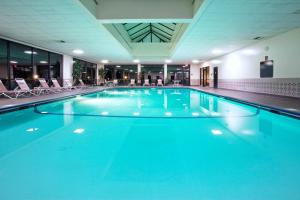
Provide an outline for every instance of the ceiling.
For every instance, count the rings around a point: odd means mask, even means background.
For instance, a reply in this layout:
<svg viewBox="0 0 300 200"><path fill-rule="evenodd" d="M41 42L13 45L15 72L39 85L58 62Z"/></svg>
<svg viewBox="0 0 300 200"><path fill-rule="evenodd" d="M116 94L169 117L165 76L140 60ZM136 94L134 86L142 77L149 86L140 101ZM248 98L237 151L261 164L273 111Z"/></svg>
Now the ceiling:
<svg viewBox="0 0 300 200"><path fill-rule="evenodd" d="M300 27L300 0L205 0L200 7L191 13L192 18L187 21L187 26L177 38L173 39L173 32L164 26L172 28L181 20L171 19L166 19L153 20L152 18L140 20L130 19L123 20L122 24L128 37L135 43L144 43L133 50L131 46L124 45L102 22L97 19L93 13L97 11L83 5L80 0L0 0L0 35L6 37L65 54L75 56L71 51L75 49L82 49L85 53L75 57L98 63L103 59L109 60L113 63L129 63L134 59L139 59L143 62L149 51L157 53L148 57L147 63L159 63L168 58L172 59L174 63L188 63L194 59L205 60L217 56L211 52L215 49L221 49L223 54L236 50L256 42L253 38L258 37L268 38L287 31ZM165 55L159 56L159 47L153 42L168 44L164 46ZM145 33L138 38L134 38L132 33L141 30L138 34ZM93 6L101 6L101 3L94 5L93 0L86 0ZM182 16L188 16L190 8L185 10ZM66 43L58 42L63 39ZM172 12L171 9L164 12ZM157 26L161 29L153 28ZM142 23L136 27L132 27Z"/></svg>
<svg viewBox="0 0 300 200"><path fill-rule="evenodd" d="M162 42L163 43L170 43L175 32L176 24L177 23L122 23L123 26L128 35L131 40L131 42L142 43L158 43Z"/></svg>

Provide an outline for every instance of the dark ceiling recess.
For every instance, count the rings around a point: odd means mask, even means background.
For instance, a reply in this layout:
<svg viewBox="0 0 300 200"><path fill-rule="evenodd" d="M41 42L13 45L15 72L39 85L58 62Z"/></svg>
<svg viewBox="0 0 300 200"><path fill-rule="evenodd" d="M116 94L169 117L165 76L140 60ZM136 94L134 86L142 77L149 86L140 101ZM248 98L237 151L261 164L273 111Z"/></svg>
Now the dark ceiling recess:
<svg viewBox="0 0 300 200"><path fill-rule="evenodd" d="M253 40L260 40L264 38L262 37L257 37L253 38Z"/></svg>
<svg viewBox="0 0 300 200"><path fill-rule="evenodd" d="M132 42L141 43L156 43L158 42L167 43L171 42L173 36L175 31L176 23L124 23L123 25L129 36Z"/></svg>

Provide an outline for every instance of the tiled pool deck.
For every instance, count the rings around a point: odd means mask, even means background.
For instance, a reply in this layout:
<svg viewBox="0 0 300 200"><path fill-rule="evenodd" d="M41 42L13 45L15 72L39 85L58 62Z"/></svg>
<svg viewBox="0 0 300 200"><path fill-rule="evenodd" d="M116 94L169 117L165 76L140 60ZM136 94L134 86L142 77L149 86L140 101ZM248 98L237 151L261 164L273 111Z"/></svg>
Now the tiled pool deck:
<svg viewBox="0 0 300 200"><path fill-rule="evenodd" d="M202 91L209 93L226 97L232 98L251 103L274 108L289 112L295 113L300 116L300 98L294 98L290 97L278 96L248 92L229 90L224 89L202 88L204 87L191 86L190 88L196 89ZM88 93L98 91L104 89L104 87L95 87L87 89L77 89L72 91L68 91L59 93L45 95L22 98L16 99L0 98L0 109L8 109L13 108L17 106L23 106L29 104L58 99L65 97L70 96L78 95L84 93Z"/></svg>

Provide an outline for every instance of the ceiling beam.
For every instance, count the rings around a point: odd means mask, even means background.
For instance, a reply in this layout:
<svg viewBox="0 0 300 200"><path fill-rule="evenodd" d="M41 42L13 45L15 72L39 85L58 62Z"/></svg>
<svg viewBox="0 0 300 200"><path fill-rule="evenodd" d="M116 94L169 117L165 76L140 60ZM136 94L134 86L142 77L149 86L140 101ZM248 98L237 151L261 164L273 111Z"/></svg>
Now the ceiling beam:
<svg viewBox="0 0 300 200"><path fill-rule="evenodd" d="M141 31L145 30L145 29L149 28L149 25L145 27L141 29L140 29L137 31L131 34L128 33L130 37Z"/></svg>
<svg viewBox="0 0 300 200"><path fill-rule="evenodd" d="M141 34L138 36L134 38L132 38L132 42L133 41L138 38L145 35L146 34L150 32L151 31L146 31L148 32L143 32L145 33Z"/></svg>
<svg viewBox="0 0 300 200"><path fill-rule="evenodd" d="M153 25L153 28L155 28L160 31L166 34L167 36L172 37L172 34L169 33Z"/></svg>
<svg viewBox="0 0 300 200"><path fill-rule="evenodd" d="M160 25L174 32L175 30L169 27L164 24L160 23L157 23Z"/></svg>
<svg viewBox="0 0 300 200"><path fill-rule="evenodd" d="M138 24L128 29L127 30L125 26L125 28L127 32L128 32L133 29L143 24L141 23Z"/></svg>

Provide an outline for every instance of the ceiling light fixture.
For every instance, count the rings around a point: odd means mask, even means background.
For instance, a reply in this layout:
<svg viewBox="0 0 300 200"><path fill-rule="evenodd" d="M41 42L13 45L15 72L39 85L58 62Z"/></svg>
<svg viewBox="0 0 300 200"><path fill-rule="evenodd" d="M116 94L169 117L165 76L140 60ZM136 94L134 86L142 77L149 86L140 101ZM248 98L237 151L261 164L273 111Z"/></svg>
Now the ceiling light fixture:
<svg viewBox="0 0 300 200"><path fill-rule="evenodd" d="M193 60L192 59L192 63L197 64L199 63L199 60L195 60L197 59Z"/></svg>
<svg viewBox="0 0 300 200"><path fill-rule="evenodd" d="M165 63L172 63L172 60L168 59L167 60L166 58Z"/></svg>
<svg viewBox="0 0 300 200"><path fill-rule="evenodd" d="M139 63L141 61L137 59L134 59L133 62L135 63Z"/></svg>
<svg viewBox="0 0 300 200"><path fill-rule="evenodd" d="M36 55L37 53L38 52L27 50L23 52L26 54L32 54Z"/></svg>
<svg viewBox="0 0 300 200"><path fill-rule="evenodd" d="M214 64L219 64L223 62L219 60L218 60L212 60L211 63Z"/></svg>
<svg viewBox="0 0 300 200"><path fill-rule="evenodd" d="M84 51L80 49L76 49L72 51L74 54L83 54L84 52Z"/></svg>
<svg viewBox="0 0 300 200"><path fill-rule="evenodd" d="M109 61L105 59L100 61L102 62L101 63L105 64L109 63Z"/></svg>

